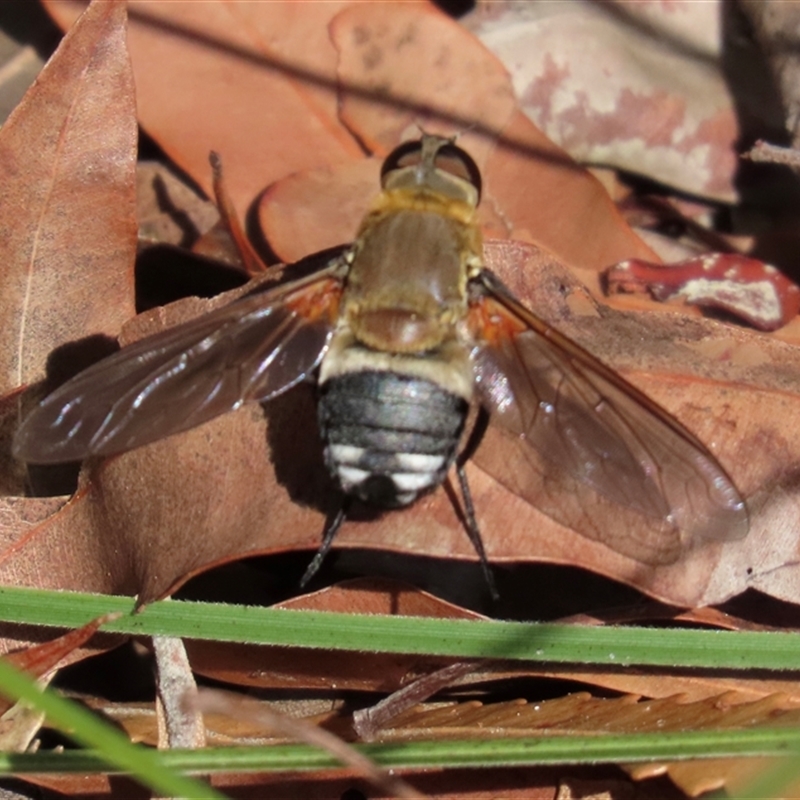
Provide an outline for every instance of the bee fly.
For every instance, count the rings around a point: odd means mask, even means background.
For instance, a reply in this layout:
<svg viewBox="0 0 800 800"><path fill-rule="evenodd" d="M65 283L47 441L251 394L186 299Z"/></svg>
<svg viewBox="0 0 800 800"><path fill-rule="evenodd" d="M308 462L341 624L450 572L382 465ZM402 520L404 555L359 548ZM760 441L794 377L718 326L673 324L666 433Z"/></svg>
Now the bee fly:
<svg viewBox="0 0 800 800"><path fill-rule="evenodd" d="M382 165L381 190L351 247L314 275L266 292L254 293L197 319L138 342L77 375L45 399L24 422L14 441L14 455L32 463L54 463L125 451L190 428L252 400L266 401L317 374L319 422L326 462L346 496L383 508L403 507L443 482L454 463L462 490L468 531L489 575L459 454L469 407L480 407L489 426L473 457L485 471L557 521L628 556L650 564L671 563L700 540L740 538L749 530L747 508L728 475L703 444L664 410L598 360L530 312L483 266L481 235L475 219L481 190L480 172L471 157L450 140L426 135L395 148ZM306 578L316 569L346 514L347 503L328 529Z"/></svg>

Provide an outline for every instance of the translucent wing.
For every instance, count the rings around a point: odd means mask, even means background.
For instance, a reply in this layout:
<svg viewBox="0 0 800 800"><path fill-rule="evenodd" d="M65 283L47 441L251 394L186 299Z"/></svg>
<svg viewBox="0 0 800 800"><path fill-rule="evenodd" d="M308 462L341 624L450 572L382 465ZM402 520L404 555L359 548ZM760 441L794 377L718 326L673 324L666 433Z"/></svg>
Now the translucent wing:
<svg viewBox="0 0 800 800"><path fill-rule="evenodd" d="M550 327L519 303L491 273L483 272L473 292L472 331L476 341L473 358L478 396L490 415L490 427L474 458L478 466L560 523L644 563L671 563L700 539L736 539L746 534L749 524L746 506L728 475L704 445L667 412L579 346Z"/></svg>
<svg viewBox="0 0 800 800"><path fill-rule="evenodd" d="M33 463L54 463L125 451L189 429L252 400L267 400L305 378L319 363L327 347L341 290L338 264L276 290L249 295L212 312L138 342L83 371L50 395L26 418L14 440L14 455Z"/></svg>

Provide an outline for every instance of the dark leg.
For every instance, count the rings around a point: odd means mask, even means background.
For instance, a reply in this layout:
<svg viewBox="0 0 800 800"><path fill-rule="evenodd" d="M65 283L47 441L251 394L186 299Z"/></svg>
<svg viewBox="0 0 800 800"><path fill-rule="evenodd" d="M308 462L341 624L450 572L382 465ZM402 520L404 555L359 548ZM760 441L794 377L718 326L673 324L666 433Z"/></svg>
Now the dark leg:
<svg viewBox="0 0 800 800"><path fill-rule="evenodd" d="M476 518L470 490L462 462L459 460L456 464L456 470L462 495L465 525L470 540L479 557L482 570L492 598L495 601L499 600L499 595L491 568L488 562Z"/></svg>
<svg viewBox="0 0 800 800"><path fill-rule="evenodd" d="M350 506L349 498L345 497L343 501L342 505L334 517L327 524L320 547L307 568L300 582L300 587L304 588L317 572L330 549L333 542L341 526L345 520Z"/></svg>

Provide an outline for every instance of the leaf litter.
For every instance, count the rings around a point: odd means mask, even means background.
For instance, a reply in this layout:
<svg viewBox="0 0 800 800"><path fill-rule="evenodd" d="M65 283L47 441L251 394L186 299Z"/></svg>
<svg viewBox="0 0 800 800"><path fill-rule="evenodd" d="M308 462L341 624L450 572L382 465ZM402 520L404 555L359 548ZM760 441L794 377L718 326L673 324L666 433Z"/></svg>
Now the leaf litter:
<svg viewBox="0 0 800 800"><path fill-rule="evenodd" d="M130 35L141 123L182 168L209 190L208 149L222 151L234 201L240 212L270 183L259 211L267 238L278 255L295 258L350 238L367 194L375 192L377 163L360 157L360 149L336 116L329 87L342 82L342 119L378 157L418 123L451 130L469 111L476 75L494 81L488 118L479 114L470 119L487 138L465 132L463 146L476 149L487 181L486 231L529 241L557 254L572 272L587 280L589 294L546 251L502 243L488 250L494 268L531 305L535 296L572 337L601 344L600 356L614 364L712 444L745 493L754 497L754 531L743 543L691 554L685 565L647 570L556 526L473 469L470 475L492 558L516 562L527 557L583 565L680 605L717 602L752 587L796 603L796 501L791 417L797 375L792 344L682 314L613 313L595 304L594 271L626 256L653 260L652 251L633 236L599 186L522 118L495 60L459 71L461 50L477 65L481 56L466 33L437 13L398 9L394 29L406 32L407 57L370 8L326 3L324 21L333 22L329 40L323 20L309 18L300 35L319 37L319 48L299 48L289 39L271 43L263 34L277 18L265 21L243 3L228 17L213 6L207 19L197 11L140 2ZM276 440L268 431L314 415L310 394L276 409L266 424L257 410L243 410L186 435L86 470L78 493L56 513L32 523L20 497L7 502L5 582L141 594L143 600L167 594L196 572L245 555L316 546L324 515L325 480L315 477L319 454L311 452L273 464ZM448 499L436 496L405 512L343 531L339 547L380 547L443 556L472 557ZM187 301L129 325L128 340L202 312L217 302ZM457 65L429 96L417 96L422 82L409 65L425 65L432 42L438 43L439 62ZM317 232L315 198L342 210L328 232ZM389 91L407 106L374 114L380 91ZM277 57L308 50L311 61L273 69ZM120 328L79 320L84 326L65 341ZM118 252L130 252L130 238L94 234ZM233 68L243 70L234 93L216 77ZM277 98L268 113L251 99L268 88ZM132 297L112 278L112 292L132 314ZM35 377L58 341L52 341L29 367ZM365 74L356 69L369 64L364 41L380 56ZM162 81L167 65L182 93ZM344 203L336 191L351 184L356 187ZM313 86L303 85L302 72L315 72ZM315 230L306 252L303 231ZM303 210L294 229L292 205ZM75 4L51 4L61 14ZM554 297L541 297L548 286L557 289ZM525 157L525 151L547 156L538 160ZM95 307L96 303L96 287L86 292ZM441 114L419 114L432 106Z"/></svg>
<svg viewBox="0 0 800 800"><path fill-rule="evenodd" d="M116 291L121 283L131 288L136 235L134 208L134 174L136 154L135 105L132 78L123 37L124 11L112 4L95 9L62 43L58 57L52 60L3 126L0 151L4 180L1 238L5 258L0 293L4 302L1 380L4 392L42 379L46 362L54 349L91 334L115 336L122 322L133 314L132 294Z"/></svg>

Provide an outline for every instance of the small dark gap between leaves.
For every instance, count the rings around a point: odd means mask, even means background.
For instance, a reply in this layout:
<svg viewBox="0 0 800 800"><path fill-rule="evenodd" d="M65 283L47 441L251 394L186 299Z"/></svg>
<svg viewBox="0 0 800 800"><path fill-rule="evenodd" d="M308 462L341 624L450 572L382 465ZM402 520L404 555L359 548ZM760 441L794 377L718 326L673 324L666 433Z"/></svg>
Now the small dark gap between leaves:
<svg viewBox="0 0 800 800"><path fill-rule="evenodd" d="M367 795L357 789L351 788L343 792L340 796L340 800L368 800Z"/></svg>
<svg viewBox="0 0 800 800"><path fill-rule="evenodd" d="M751 23L743 9L736 3L721 3L719 7L722 49L719 60L719 66L734 105L740 134L736 145L738 152L746 152L759 138L778 144L789 144L789 135L784 122L784 113L779 89L765 53L756 43Z"/></svg>
<svg viewBox="0 0 800 800"><path fill-rule="evenodd" d="M642 595L632 588L573 567L548 564L494 564L493 568L500 593L500 602L494 606L488 596L480 566L477 562L430 558L411 554L356 548L338 550L335 546L306 591L314 591L354 578L383 578L405 582L444 600L480 613L489 613L503 619L530 620L530 609L535 608L538 621L550 621L595 609L599 613L598 598L602 598L602 607L630 607L642 602ZM268 556L251 558L210 570L188 581L174 596L179 599L262 605L267 606L301 594L299 581L313 555L313 551L302 550Z"/></svg>
<svg viewBox="0 0 800 800"><path fill-rule="evenodd" d="M299 550L268 556L251 558L216 568L193 578L181 587L175 595L176 599L234 603L268 606L306 593L320 590L347 580L366 577L398 580L475 611L485 612L488 599L482 601L485 587L479 565L468 562L459 562L374 550L349 549L337 550L335 546L310 584L301 590L299 583L314 554L314 550Z"/></svg>
<svg viewBox="0 0 800 800"><path fill-rule="evenodd" d="M152 700L155 696L154 663L151 653L129 639L118 647L59 670L53 684L55 688L104 699L113 702L144 702Z"/></svg>
<svg viewBox="0 0 800 800"><path fill-rule="evenodd" d="M53 728L43 727L39 732L37 738L39 742L39 752L46 752L58 749L67 751L79 749L79 746L75 743L64 733ZM108 719L109 724L113 724Z"/></svg>
<svg viewBox="0 0 800 800"><path fill-rule="evenodd" d="M738 3L721 3L720 10L722 53L718 62L732 100L738 124L739 138L735 145L737 152L746 153L758 139L780 145L790 144L779 88L767 57L762 48L756 44L750 20ZM793 281L799 277L796 255L768 232L796 226L797 211L800 206L800 181L793 171L779 165L761 163L740 159L734 181L740 199L730 210L733 230L738 234L755 236L755 244L749 255L780 267Z"/></svg>
<svg viewBox="0 0 800 800"><path fill-rule="evenodd" d="M22 780L8 777L3 777L0 781L0 797L3 800L22 800L26 798L30 800L49 800L56 797L55 794L41 787L31 784L26 783ZM63 796L59 794L58 797Z"/></svg>
<svg viewBox="0 0 800 800"><path fill-rule="evenodd" d="M580 692L590 692L592 697L613 699L622 696L622 692L600 686L590 685L575 680L521 675L517 677L503 677L495 681L486 681L474 686L460 687L456 686L435 695L431 700L446 702L456 702L478 701L487 705L524 700L530 703L534 703L563 698L568 695ZM538 665L533 665L531 669L536 669Z"/></svg>
<svg viewBox="0 0 800 800"><path fill-rule="evenodd" d="M63 34L39 3L33 3L28 0L6 0L0 4L0 29L6 33L19 44L29 45L34 48L39 56L45 60L51 55L61 41Z"/></svg>
<svg viewBox="0 0 800 800"><path fill-rule="evenodd" d="M438 559L398 553L354 548L341 550L334 547L306 591L317 591L344 581L363 577L391 579L406 582L445 600L476 612L510 620L530 621L530 608L535 608L537 621L553 621L579 614L609 615L635 618L633 623L651 626L676 627L667 619L658 619L658 608L649 617L645 611L639 620L636 609L649 608L650 601L636 590L606 578L568 566L549 564L494 564L493 568L500 592L500 601L495 607L488 598L479 565L474 562ZM314 554L312 550L300 550L269 556L250 558L210 570L188 581L174 596L180 599L268 606L302 594L299 581ZM718 607L720 611L759 624L800 629L800 610L791 604L767 596L755 590L748 591Z"/></svg>
<svg viewBox="0 0 800 800"><path fill-rule="evenodd" d="M183 170L167 156L163 150L147 132L139 127L137 158L138 162L149 161L158 161L169 166L169 170L175 174L183 184L190 188L199 195L205 195L204 191L194 180L190 175ZM211 167L209 164L209 176L211 173Z"/></svg>
<svg viewBox="0 0 800 800"><path fill-rule="evenodd" d="M757 624L790 628L800 630L800 609L798 605L769 596L757 590L749 589L716 608L722 612L746 619Z"/></svg>
<svg viewBox="0 0 800 800"><path fill-rule="evenodd" d="M201 196L206 194L189 174L179 168L164 152L160 147L145 131L140 128L139 133L138 161L142 162L150 160L168 164L170 169L182 183ZM247 211L243 222L247 236L265 264L271 266L279 263L279 260L271 249L262 232L258 220L258 206L261 198L260 194L253 201ZM193 240L188 240L182 243L185 247L191 247ZM224 154L220 154L224 171L225 165ZM212 169L209 162L209 176ZM265 192L270 187L265 187Z"/></svg>
<svg viewBox="0 0 800 800"><path fill-rule="evenodd" d="M474 10L476 6L475 0L433 0L433 4L442 11L455 19L459 19Z"/></svg>
<svg viewBox="0 0 800 800"><path fill-rule="evenodd" d="M446 782L439 770L422 771L406 776L417 791L434 798L445 792L448 797L485 797L502 798L514 792L527 791L531 797L555 796L556 787L563 787L575 782L593 786L592 795L562 793L558 797L607 797L646 800L685 800L686 796L665 776L634 783L622 769L604 766L579 768L558 766L533 768L455 769L446 771ZM386 796L360 780L310 776L302 774L288 775L281 780L279 795L269 795L282 798L322 798L338 800L385 800ZM600 794L600 786L615 786L614 795L607 792Z"/></svg>
<svg viewBox="0 0 800 800"><path fill-rule="evenodd" d="M199 256L181 248L168 245L156 245L146 249L137 257L135 277L136 287L136 309L138 313L188 297L198 297L209 298L243 285L247 282L247 277L240 271L214 260Z"/></svg>
<svg viewBox="0 0 800 800"><path fill-rule="evenodd" d="M699 199L695 196L647 177L615 168L618 179L631 192L631 200L621 203L623 210L628 202L635 208L642 203L647 207L649 198L654 198L656 203L662 199L666 203L674 201L700 202L709 209L712 219L709 235L734 233L734 223L731 206L721 203L717 203L705 198ZM690 233L691 221L683 222L676 217L675 219L666 219L658 223L652 230L670 238L678 239Z"/></svg>

